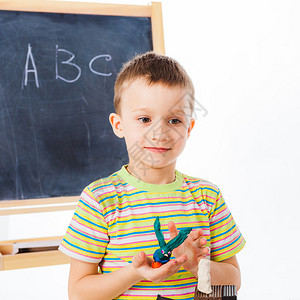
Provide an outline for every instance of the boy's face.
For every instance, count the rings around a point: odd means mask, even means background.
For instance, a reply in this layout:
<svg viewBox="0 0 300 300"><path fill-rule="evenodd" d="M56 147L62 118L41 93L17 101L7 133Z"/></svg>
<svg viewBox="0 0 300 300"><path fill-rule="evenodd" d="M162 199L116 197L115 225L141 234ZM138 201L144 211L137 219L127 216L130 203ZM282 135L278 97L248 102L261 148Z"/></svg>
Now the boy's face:
<svg viewBox="0 0 300 300"><path fill-rule="evenodd" d="M190 104L186 96L185 90L178 86L172 87L167 87L160 84L148 85L142 78L134 81L125 88L122 97L120 111L120 115L114 114L110 114L110 120L115 134L119 137L124 137L126 144L129 157L129 167L131 171L137 170L137 174L144 170L145 174L149 168L164 168L173 165L175 168L176 159L183 150L194 124L194 121L191 116Z"/></svg>

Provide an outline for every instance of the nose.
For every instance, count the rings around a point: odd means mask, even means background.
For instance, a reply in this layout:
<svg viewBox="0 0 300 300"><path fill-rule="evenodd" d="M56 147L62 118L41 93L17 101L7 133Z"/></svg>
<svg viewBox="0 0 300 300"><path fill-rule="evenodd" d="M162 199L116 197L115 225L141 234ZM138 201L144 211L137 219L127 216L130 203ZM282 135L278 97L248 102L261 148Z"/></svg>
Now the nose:
<svg viewBox="0 0 300 300"><path fill-rule="evenodd" d="M164 121L164 120L160 119L162 120L157 121L153 126L151 130L152 136L152 140L159 141L166 141L169 139L169 135L170 129Z"/></svg>

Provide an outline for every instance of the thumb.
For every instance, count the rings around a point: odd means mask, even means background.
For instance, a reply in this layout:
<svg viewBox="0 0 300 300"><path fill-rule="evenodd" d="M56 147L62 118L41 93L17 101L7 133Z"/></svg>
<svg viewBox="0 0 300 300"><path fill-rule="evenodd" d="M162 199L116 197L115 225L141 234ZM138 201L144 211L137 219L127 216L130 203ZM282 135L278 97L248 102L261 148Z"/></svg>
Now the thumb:
<svg viewBox="0 0 300 300"><path fill-rule="evenodd" d="M135 255L132 259L132 263L135 268L138 268L145 264L146 260L146 256L144 252L142 251L141 251Z"/></svg>
<svg viewBox="0 0 300 300"><path fill-rule="evenodd" d="M170 235L170 239L171 239L175 238L178 234L177 228L176 227L174 223L175 222L170 221L168 224L169 231Z"/></svg>

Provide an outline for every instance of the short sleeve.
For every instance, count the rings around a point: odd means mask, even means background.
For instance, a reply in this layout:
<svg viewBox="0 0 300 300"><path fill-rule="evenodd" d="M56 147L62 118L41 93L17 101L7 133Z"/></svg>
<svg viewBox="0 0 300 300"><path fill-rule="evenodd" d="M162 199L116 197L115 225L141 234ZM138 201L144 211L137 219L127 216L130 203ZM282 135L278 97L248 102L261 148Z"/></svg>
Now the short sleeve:
<svg viewBox="0 0 300 300"><path fill-rule="evenodd" d="M210 219L211 253L211 260L216 261L221 261L231 257L239 252L245 245L245 241L236 224L228 208L220 191L218 191L215 204L212 208L210 215Z"/></svg>
<svg viewBox="0 0 300 300"><path fill-rule="evenodd" d="M68 229L59 248L60 251L73 258L87 262L94 263L99 263L104 255L108 241L108 228L101 211L99 203L89 188L88 187L83 190Z"/></svg>

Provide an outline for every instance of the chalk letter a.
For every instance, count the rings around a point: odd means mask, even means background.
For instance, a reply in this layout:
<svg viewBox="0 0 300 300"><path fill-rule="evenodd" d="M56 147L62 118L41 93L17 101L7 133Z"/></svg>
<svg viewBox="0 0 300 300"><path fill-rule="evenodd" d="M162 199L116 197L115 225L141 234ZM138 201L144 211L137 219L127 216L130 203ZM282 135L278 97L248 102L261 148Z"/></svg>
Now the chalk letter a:
<svg viewBox="0 0 300 300"><path fill-rule="evenodd" d="M22 87L23 89L24 85L27 86L28 78L28 73L33 72L35 77L35 79L36 87L39 88L38 75L36 67L32 53L31 46L32 45L28 44L28 48L26 61L25 66L23 82ZM28 69L29 59L31 60L32 68L33 69Z"/></svg>

